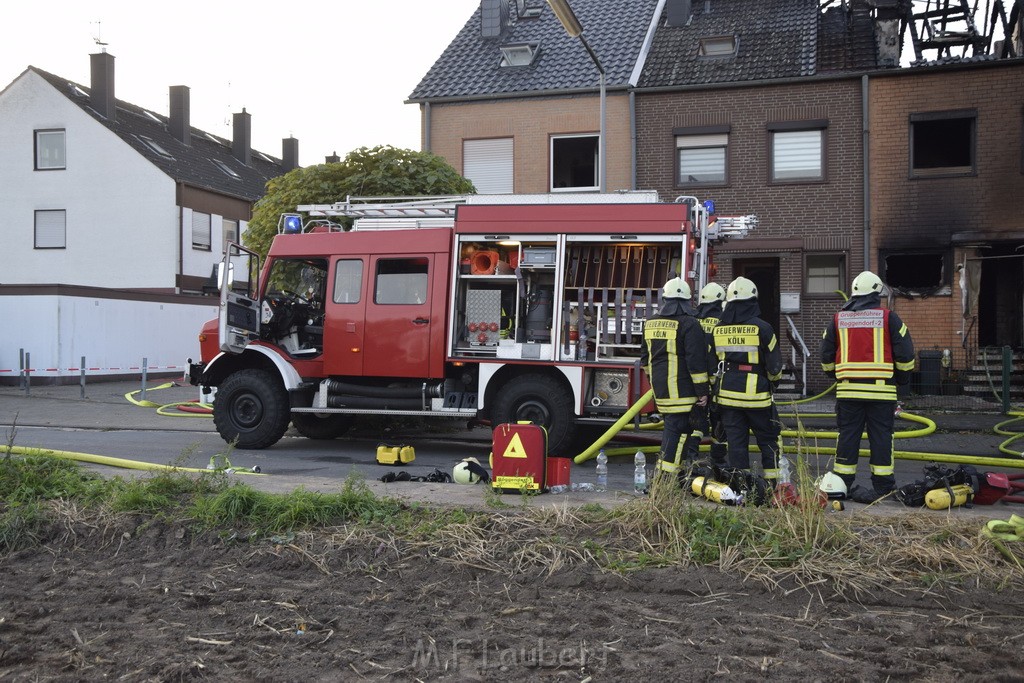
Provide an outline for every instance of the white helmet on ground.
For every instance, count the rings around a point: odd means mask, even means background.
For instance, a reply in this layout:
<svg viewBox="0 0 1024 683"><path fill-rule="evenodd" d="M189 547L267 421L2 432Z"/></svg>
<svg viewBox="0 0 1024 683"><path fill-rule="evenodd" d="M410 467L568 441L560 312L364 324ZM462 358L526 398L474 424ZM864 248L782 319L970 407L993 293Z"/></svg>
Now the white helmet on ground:
<svg viewBox="0 0 1024 683"><path fill-rule="evenodd" d="M855 297L875 293L881 294L883 289L883 284L879 276L870 271L863 271L853 280L851 295Z"/></svg>
<svg viewBox="0 0 1024 683"><path fill-rule="evenodd" d="M462 460L454 466L452 477L455 482L459 484L474 484L478 482L482 479L480 472L482 468L478 460L474 457L469 457Z"/></svg>
<svg viewBox="0 0 1024 683"><path fill-rule="evenodd" d="M725 291L721 285L712 282L707 284L701 289L699 299L700 304L712 303L716 301L724 301L726 297Z"/></svg>
<svg viewBox="0 0 1024 683"><path fill-rule="evenodd" d="M667 299L673 298L691 300L691 289L688 283L681 278L676 277L668 281L663 287L662 298Z"/></svg>
<svg viewBox="0 0 1024 683"><path fill-rule="evenodd" d="M730 302L738 300L743 300L756 299L758 295L756 285L750 280L744 277L738 277L730 283L727 289L727 301Z"/></svg>
<svg viewBox="0 0 1024 683"><path fill-rule="evenodd" d="M818 482L818 486L820 490L827 494L830 499L842 500L846 498L848 493L848 489L844 480L838 475L831 471L829 471L822 476Z"/></svg>

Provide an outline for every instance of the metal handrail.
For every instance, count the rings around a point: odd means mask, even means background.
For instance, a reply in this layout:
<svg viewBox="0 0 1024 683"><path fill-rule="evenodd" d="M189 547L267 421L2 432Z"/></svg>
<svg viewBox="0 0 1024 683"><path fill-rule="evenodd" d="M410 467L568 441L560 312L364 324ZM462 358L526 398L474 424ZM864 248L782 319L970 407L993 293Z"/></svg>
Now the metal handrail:
<svg viewBox="0 0 1024 683"><path fill-rule="evenodd" d="M796 352L798 344L802 354L802 361L800 364L802 376L801 385L801 396L806 397L807 393L807 366L806 359L810 357L810 353L791 317L787 313L786 318L789 331L788 337L791 344L791 358L794 368L797 364Z"/></svg>

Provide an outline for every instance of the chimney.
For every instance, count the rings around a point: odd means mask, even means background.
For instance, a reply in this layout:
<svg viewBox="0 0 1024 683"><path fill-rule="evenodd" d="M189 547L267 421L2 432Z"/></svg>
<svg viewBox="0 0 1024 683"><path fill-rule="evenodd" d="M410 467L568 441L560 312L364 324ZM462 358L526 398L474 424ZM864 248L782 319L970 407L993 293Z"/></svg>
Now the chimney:
<svg viewBox="0 0 1024 683"><path fill-rule="evenodd" d="M111 121L115 120L116 104L115 96L114 57L106 52L102 52L90 55L91 63L91 82L90 103L92 108L103 117Z"/></svg>
<svg viewBox="0 0 1024 683"><path fill-rule="evenodd" d="M298 162L298 141L295 137L290 137L282 140L282 165L285 172L293 170L299 167Z"/></svg>
<svg viewBox="0 0 1024 683"><path fill-rule="evenodd" d="M170 104L169 111L169 132L177 140L187 146L191 145L190 124L190 89L186 86L170 86L169 93Z"/></svg>
<svg viewBox="0 0 1024 683"><path fill-rule="evenodd" d="M667 26L684 26L688 24L690 20L692 12L692 4L691 0L667 0L666 10L667 12Z"/></svg>
<svg viewBox="0 0 1024 683"><path fill-rule="evenodd" d="M251 117L243 107L242 112L233 114L233 131L232 152L233 156L248 167L250 163L251 147Z"/></svg>
<svg viewBox="0 0 1024 683"><path fill-rule="evenodd" d="M508 0L481 0L481 36L484 38L499 38L509 23L508 15L509 11Z"/></svg>
<svg viewBox="0 0 1024 683"><path fill-rule="evenodd" d="M900 36L901 25L905 18L896 6L888 7L882 6L877 9L874 24L875 42L877 46L876 62L879 67L895 68L899 66L901 56L900 52L901 42Z"/></svg>
<svg viewBox="0 0 1024 683"><path fill-rule="evenodd" d="M335 151L330 155L325 158L325 163L340 163L341 159L340 158Z"/></svg>

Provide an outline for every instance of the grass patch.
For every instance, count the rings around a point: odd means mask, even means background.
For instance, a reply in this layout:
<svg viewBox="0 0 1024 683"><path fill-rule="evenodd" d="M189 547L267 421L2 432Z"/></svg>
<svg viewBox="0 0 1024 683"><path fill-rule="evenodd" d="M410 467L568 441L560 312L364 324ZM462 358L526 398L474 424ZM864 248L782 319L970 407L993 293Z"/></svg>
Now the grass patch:
<svg viewBox="0 0 1024 683"><path fill-rule="evenodd" d="M171 470L129 480L102 480L70 461L35 455L0 459L0 554L47 542L48 526L76 521L68 515L126 513L191 525L200 530L252 539L294 538L300 530L310 540L301 552L326 571L331 550L348 544L386 549L381 558L420 552L456 566L506 574L553 574L579 566L621 573L660 567L708 566L775 586L842 592L855 597L885 591L973 586L999 587L1024 579L1024 548L1011 548L1014 557L1007 558L982 536L978 519L919 515L881 516L857 512L835 513L814 502L814 491L800 490L802 504L785 507L728 507L709 503L663 480L653 482L650 494L615 506L527 505L532 496L489 496L486 510L411 505L375 495L362 479L351 477L336 494L297 490L288 494L266 494L222 473L198 475Z"/></svg>

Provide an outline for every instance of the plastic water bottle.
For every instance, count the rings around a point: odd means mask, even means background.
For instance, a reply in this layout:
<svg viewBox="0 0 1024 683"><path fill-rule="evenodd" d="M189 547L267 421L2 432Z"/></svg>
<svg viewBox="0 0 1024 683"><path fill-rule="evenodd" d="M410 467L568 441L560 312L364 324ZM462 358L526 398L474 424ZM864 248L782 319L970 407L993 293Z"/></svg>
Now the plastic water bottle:
<svg viewBox="0 0 1024 683"><path fill-rule="evenodd" d="M638 494L643 494L647 488L646 465L646 457L642 450L638 450L634 457L635 470L634 471L634 491Z"/></svg>
<svg viewBox="0 0 1024 683"><path fill-rule="evenodd" d="M595 490L602 492L607 490L608 480L608 459L604 449L600 449L596 459L596 467L595 469L596 479Z"/></svg>

